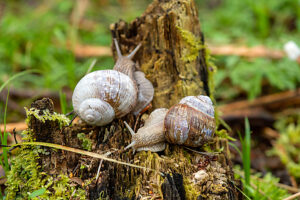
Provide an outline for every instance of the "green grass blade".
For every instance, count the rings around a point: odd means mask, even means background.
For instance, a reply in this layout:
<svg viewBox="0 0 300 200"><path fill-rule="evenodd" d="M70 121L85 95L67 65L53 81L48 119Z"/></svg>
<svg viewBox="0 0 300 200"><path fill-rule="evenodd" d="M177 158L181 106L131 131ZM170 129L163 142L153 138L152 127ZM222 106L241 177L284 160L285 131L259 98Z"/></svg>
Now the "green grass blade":
<svg viewBox="0 0 300 200"><path fill-rule="evenodd" d="M9 94L9 90L8 89L8 93L7 95L5 107L4 114L4 129L3 133L1 132L1 144L3 145L7 145L7 139L8 133L6 131L6 124L7 108ZM7 147L2 147L3 151L2 158L3 158L3 162L4 166L3 167L6 173L7 174L9 170L8 156L8 152ZM2 135L3 134L3 137Z"/></svg>
<svg viewBox="0 0 300 200"><path fill-rule="evenodd" d="M51 143L39 142L24 142L16 144L15 144L10 147L12 147L16 146L29 145L43 146L59 149L76 153L83 155L89 156L91 157L100 159L115 163L124 165L132 167L155 172L156 172L160 174L162 173L158 170L149 168L142 166L137 165L121 161L116 160L108 157L104 155L96 153L74 148L56 144Z"/></svg>
<svg viewBox="0 0 300 200"><path fill-rule="evenodd" d="M60 104L61 108L61 112L62 114L66 114L67 106L66 96L65 93L63 93L60 89L59 94Z"/></svg>
<svg viewBox="0 0 300 200"><path fill-rule="evenodd" d="M0 86L0 92L12 81L17 78L24 75L29 74L33 72L38 72L38 70L26 70L28 71L23 71L16 74L11 77L5 82Z"/></svg>
<svg viewBox="0 0 300 200"><path fill-rule="evenodd" d="M250 175L251 159L250 155L251 151L251 134L249 122L247 118L245 118L245 137L242 143L242 150L243 158L242 156L243 163L243 167L245 179L245 183L246 185L245 189L245 193L248 194L248 191L247 186L250 186Z"/></svg>
<svg viewBox="0 0 300 200"><path fill-rule="evenodd" d="M87 74L91 72L95 65L97 61L97 59L96 59L92 60L92 61L86 73Z"/></svg>

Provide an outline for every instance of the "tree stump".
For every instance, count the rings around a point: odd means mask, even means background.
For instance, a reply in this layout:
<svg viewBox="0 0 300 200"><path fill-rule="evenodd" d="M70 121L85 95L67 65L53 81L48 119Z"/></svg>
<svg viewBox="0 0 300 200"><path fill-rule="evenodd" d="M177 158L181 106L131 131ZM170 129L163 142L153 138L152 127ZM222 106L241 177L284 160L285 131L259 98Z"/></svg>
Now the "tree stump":
<svg viewBox="0 0 300 200"><path fill-rule="evenodd" d="M207 66L203 35L200 29L197 10L194 1L188 0L169 1L167 0L161 1L155 0L148 7L142 16L137 18L129 24L123 21L111 25L112 36L118 40L122 52L130 52L137 44L141 43L142 45L135 58L148 79L152 82L155 88L155 93L153 101L154 108L163 107L168 108L178 102L182 98L190 95L209 94ZM115 60L117 57L115 48L113 45L113 53Z"/></svg>
<svg viewBox="0 0 300 200"><path fill-rule="evenodd" d="M70 126L62 126L61 120L53 110L53 103L48 99L43 99L32 104L33 110L28 113L29 128L26 133L29 140L48 142L86 150L101 154L106 154L109 158L145 167L153 170L145 170L105 161L71 152L44 147L31 147L32 151L36 152L36 163L40 172L39 179L52 181L41 181L40 188L46 188L45 199L62 193L56 193L57 188L73 191L62 195L67 199L167 199L172 200L197 199L239 199L231 167L227 141L216 140L206 146L214 151L223 147L224 151L217 155L210 153L204 155L198 152L203 151L202 147L190 149L177 145L167 144L164 152L156 153L142 151L135 154L132 149L124 151L124 147L130 143L131 137L123 124L125 119L132 127L137 119L142 125L147 113L139 120L130 114L121 119L116 119L111 123L102 127L94 127L81 123ZM130 52L139 42L143 45L136 55L135 59L146 76L153 84L155 88L155 96L153 102L153 108L164 107L168 108L178 102L183 96L205 94L210 96L208 69L209 68L205 49L203 35L200 30L197 11L194 2L189 0L165 1L154 0L148 7L143 15L129 24L123 21L111 25L112 34L119 42L122 52ZM16 164L11 166L15 175L9 174L8 179L9 196L13 198L17 197L28 198L28 194L36 190L36 187L24 185L24 182L38 180L28 176L21 180L15 181L12 177L22 176L28 168ZM26 147L22 147L15 159L17 161L27 157L29 152ZM66 181L61 184L62 179ZM113 46L115 58L115 50Z"/></svg>

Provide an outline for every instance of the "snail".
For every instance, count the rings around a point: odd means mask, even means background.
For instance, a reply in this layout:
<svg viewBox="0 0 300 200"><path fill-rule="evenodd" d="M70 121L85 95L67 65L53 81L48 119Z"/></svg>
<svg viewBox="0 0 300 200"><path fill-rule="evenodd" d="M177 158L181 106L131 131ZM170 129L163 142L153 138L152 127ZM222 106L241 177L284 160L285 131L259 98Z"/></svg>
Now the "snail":
<svg viewBox="0 0 300 200"><path fill-rule="evenodd" d="M132 136L132 142L124 150L131 148L138 151L147 150L154 152L163 151L165 148L165 141L175 144L193 147L199 147L213 138L215 128L214 109L211 99L208 96L201 95L197 96L188 96L184 98L177 104L173 106L168 110L165 108L160 108L153 111L145 122L145 125L135 133L125 121L125 124Z"/></svg>
<svg viewBox="0 0 300 200"><path fill-rule="evenodd" d="M121 72L127 75L136 82L137 86L138 93L137 102L133 111L133 115L137 115L152 101L154 93L154 89L152 84L149 80L145 78L145 74L143 72L139 71L135 71L137 66L132 60L132 59L141 46L141 42L128 56L123 56L121 52L120 48L116 39L114 37L114 42L116 49L118 57L118 58L113 69L117 71Z"/></svg>
<svg viewBox="0 0 300 200"><path fill-rule="evenodd" d="M118 59L113 69L114 70L99 70L88 74L81 79L76 86L73 93L72 100L74 111L82 120L91 125L102 126L108 124L115 118L120 118L131 112L135 114L138 113L152 101L154 91L153 86L149 80L145 78L144 72L136 71L135 63L131 59L141 46L140 44L127 56L122 56L121 51L115 38L114 40L118 55Z"/></svg>

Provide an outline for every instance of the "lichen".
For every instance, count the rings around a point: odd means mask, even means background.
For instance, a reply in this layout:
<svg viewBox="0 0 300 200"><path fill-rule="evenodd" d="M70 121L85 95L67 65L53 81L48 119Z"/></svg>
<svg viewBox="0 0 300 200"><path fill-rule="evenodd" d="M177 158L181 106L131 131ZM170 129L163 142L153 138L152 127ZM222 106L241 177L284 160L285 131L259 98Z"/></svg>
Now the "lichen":
<svg viewBox="0 0 300 200"><path fill-rule="evenodd" d="M77 135L78 139L82 141L82 148L86 150L91 151L92 147L92 140L88 138L85 134L86 133L78 133Z"/></svg>
<svg viewBox="0 0 300 200"><path fill-rule="evenodd" d="M61 129L63 125L64 127L70 123L70 119L68 119L65 115L56 113L57 112L50 113L48 109L44 110L39 110L35 108L31 108L29 109L25 107L26 114L27 116L26 121L27 125L31 119L31 116L33 116L39 120L40 121L44 123L45 123L46 120L53 121L58 121ZM39 113L42 112L42 114Z"/></svg>

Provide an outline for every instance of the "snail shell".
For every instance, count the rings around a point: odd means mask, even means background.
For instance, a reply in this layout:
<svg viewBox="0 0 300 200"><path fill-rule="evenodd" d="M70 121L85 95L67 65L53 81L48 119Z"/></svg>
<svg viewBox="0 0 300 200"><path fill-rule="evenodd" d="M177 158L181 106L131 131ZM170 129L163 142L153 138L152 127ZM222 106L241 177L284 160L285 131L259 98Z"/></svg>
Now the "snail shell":
<svg viewBox="0 0 300 200"><path fill-rule="evenodd" d="M201 146L210 139L212 138L215 129L214 110L212 103L209 97L201 95L196 97L189 96L184 98L177 104L170 108L167 114L164 122L165 134L166 140L170 143L188 146L195 147Z"/></svg>
<svg viewBox="0 0 300 200"><path fill-rule="evenodd" d="M144 127L140 128L135 134L130 127L126 124L132 135L132 142L125 149L132 147L138 151L142 150L159 151L164 150L164 142L167 141L170 143L194 147L200 146L212 139L214 133L215 127L214 110L212 102L209 97L201 95L197 96L189 96L184 98L177 104L172 107L168 110L164 109L157 109L151 113L150 117L146 121Z"/></svg>
<svg viewBox="0 0 300 200"><path fill-rule="evenodd" d="M115 117L118 118L122 117L132 111L134 114L138 114L145 107L151 102L154 92L154 88L150 81L146 79L143 72L136 71L136 64L131 60L142 44L139 44L128 56L122 56L117 40L115 38L114 41L118 56L116 63L113 70L102 70L93 72L83 77L78 83L75 88L72 98L73 105L75 113L79 115L82 120L91 125L101 126L110 123Z"/></svg>
<svg viewBox="0 0 300 200"><path fill-rule="evenodd" d="M88 74L81 79L76 86L72 97L72 101L75 113L77 113L82 120L91 125L95 125L100 126L105 125L111 122L115 117L118 118L122 117L127 114L133 109L136 104L137 96L137 92L135 83L126 75L120 72L113 70L100 70Z"/></svg>
<svg viewBox="0 0 300 200"><path fill-rule="evenodd" d="M134 74L134 78L136 81L138 89L138 93L137 102L135 107L132 112L134 115L138 115L147 105L149 105L153 98L154 94L154 89L152 84L149 80L145 78L145 74L143 72L139 71L135 71Z"/></svg>

